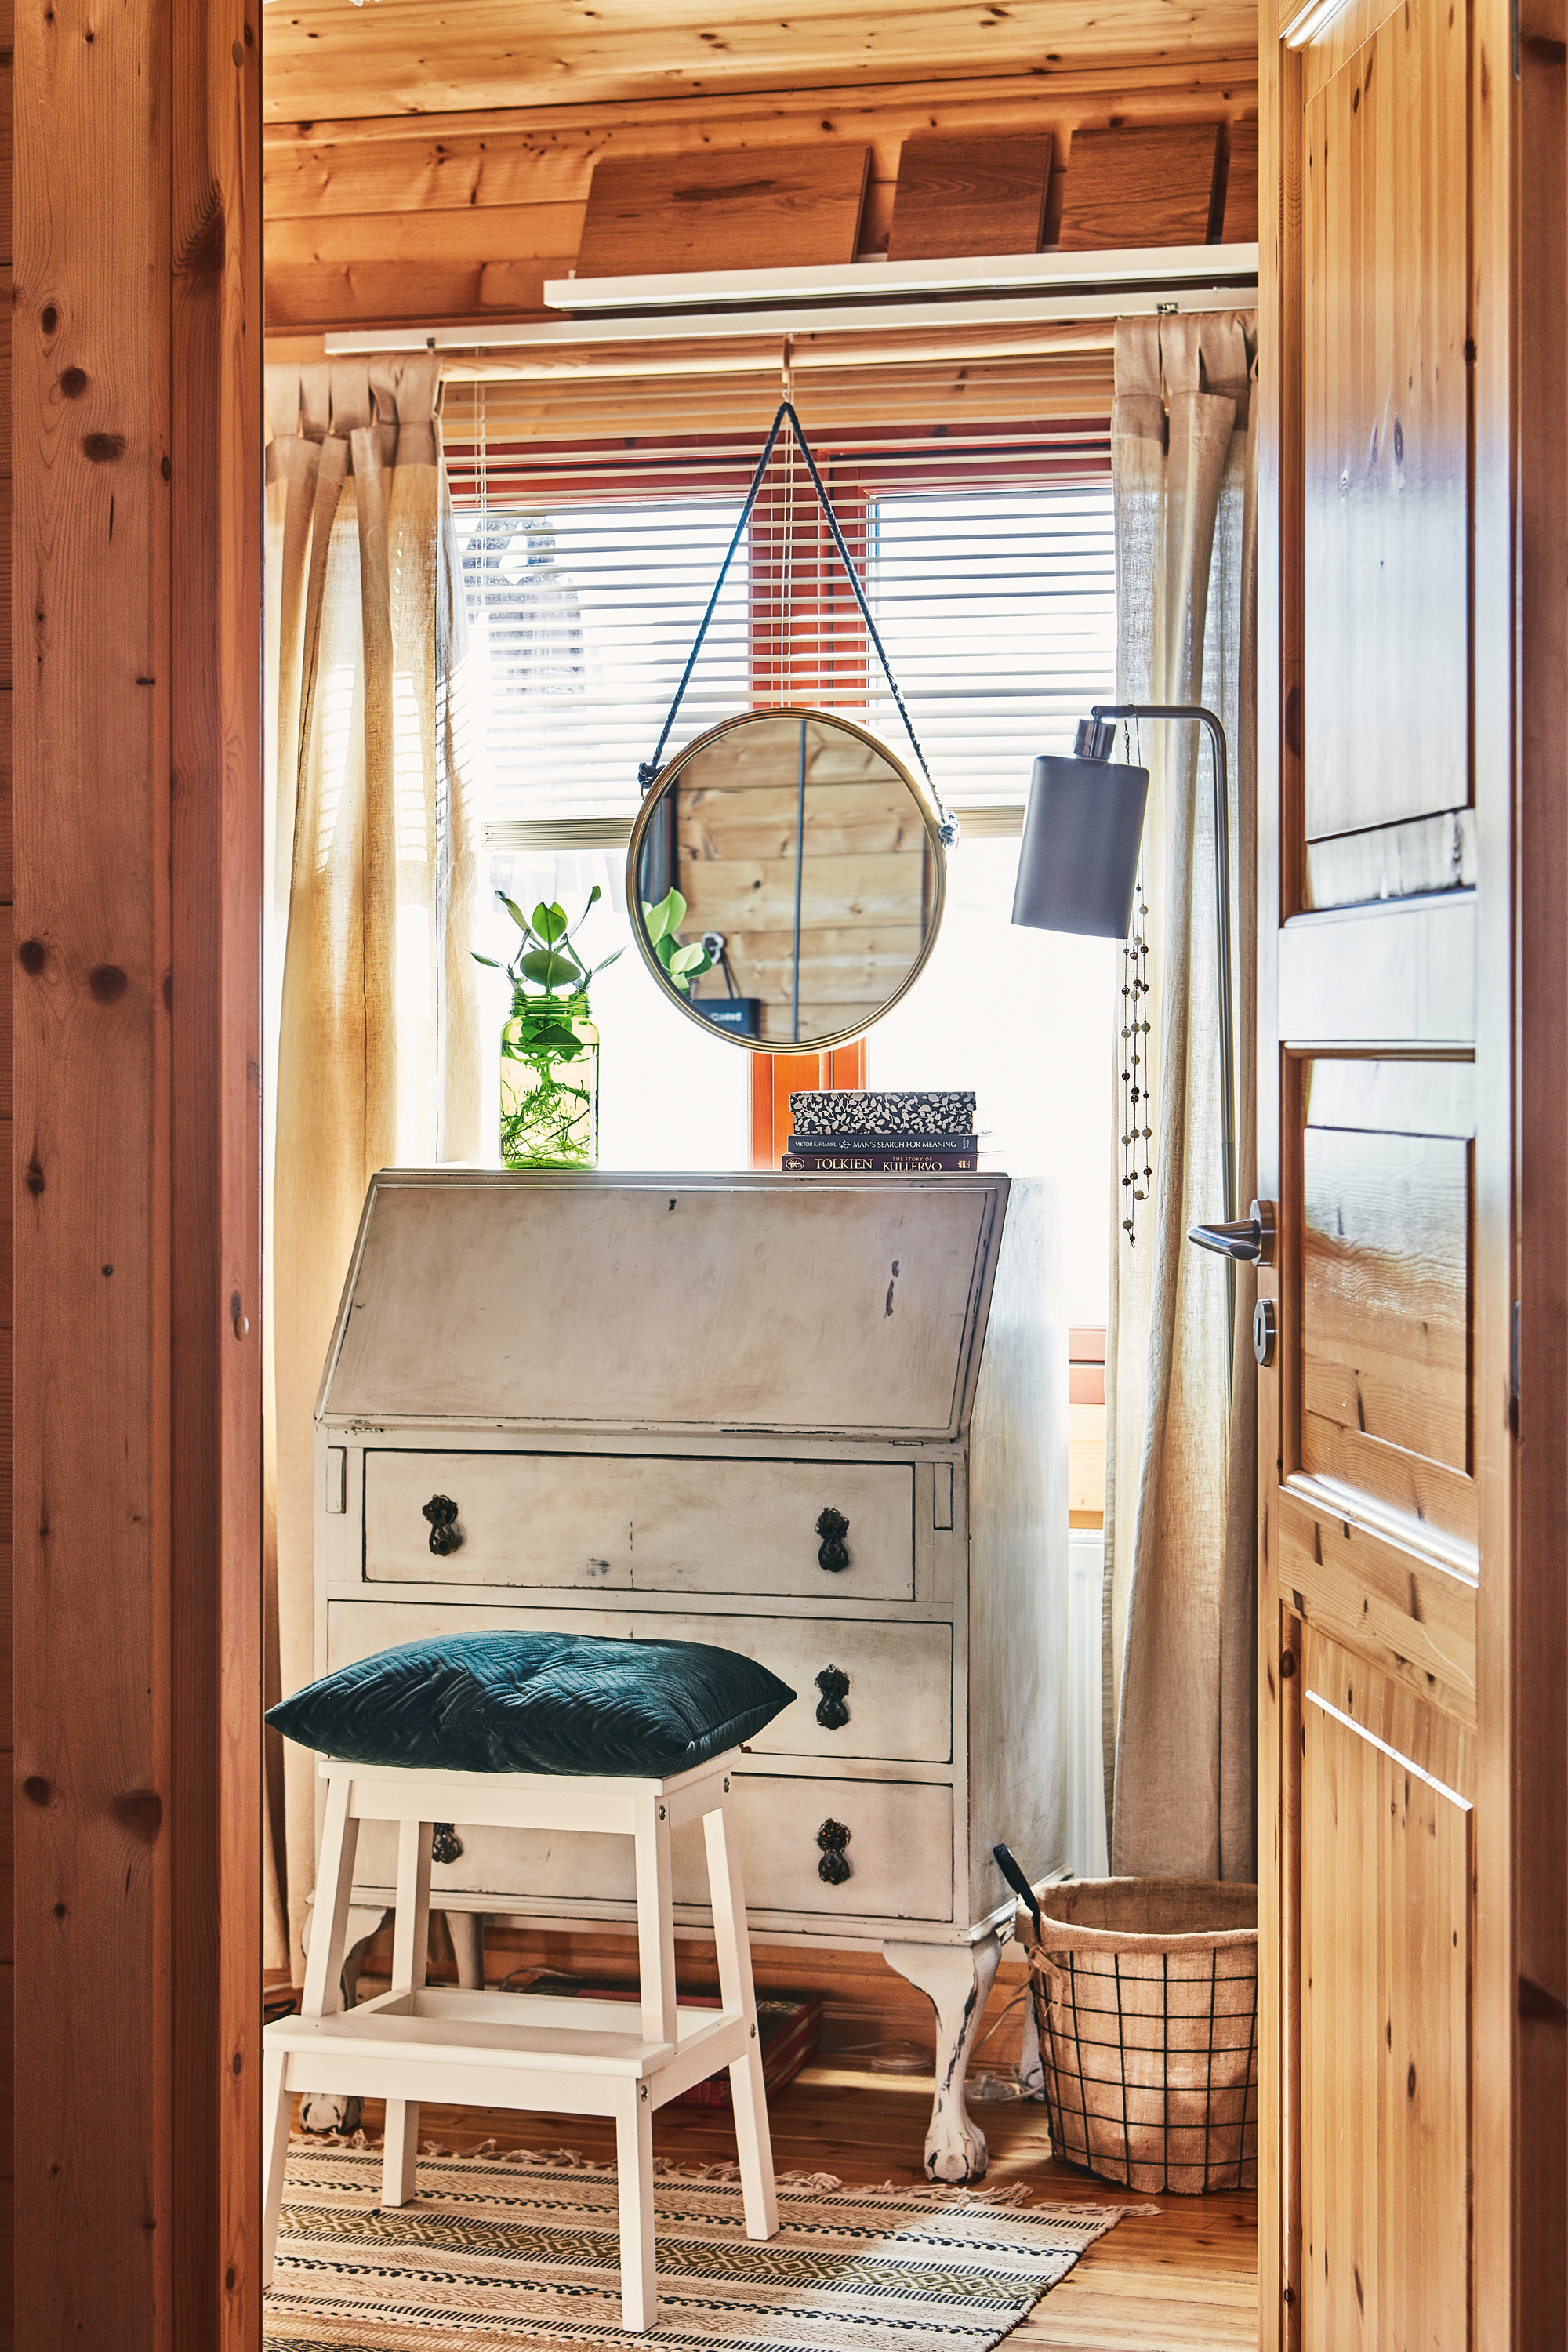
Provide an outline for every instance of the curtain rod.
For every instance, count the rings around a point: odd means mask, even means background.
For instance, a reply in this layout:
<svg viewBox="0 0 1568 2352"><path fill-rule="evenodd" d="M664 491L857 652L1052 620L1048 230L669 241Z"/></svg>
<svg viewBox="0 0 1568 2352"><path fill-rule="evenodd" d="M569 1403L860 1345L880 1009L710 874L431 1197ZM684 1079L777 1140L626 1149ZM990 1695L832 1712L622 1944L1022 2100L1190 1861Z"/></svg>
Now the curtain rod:
<svg viewBox="0 0 1568 2352"><path fill-rule="evenodd" d="M780 310L641 313L611 320L507 322L422 330L402 327L327 333L323 341L327 356L419 351L560 352L632 343L772 337L792 339L795 366L843 364L841 357L826 348L815 348L815 339L948 328L962 333L975 328L1053 323L1111 328L1118 319L1234 310L1257 299L1257 270L1217 278L1211 285L984 299L927 299L910 303L808 306Z"/></svg>

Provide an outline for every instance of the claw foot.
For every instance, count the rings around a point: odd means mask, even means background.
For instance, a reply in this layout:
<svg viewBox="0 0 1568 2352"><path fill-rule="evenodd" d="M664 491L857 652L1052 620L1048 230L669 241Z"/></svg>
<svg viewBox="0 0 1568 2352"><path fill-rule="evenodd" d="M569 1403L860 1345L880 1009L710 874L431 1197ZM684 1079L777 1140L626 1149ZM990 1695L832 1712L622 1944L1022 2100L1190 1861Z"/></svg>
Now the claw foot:
<svg viewBox="0 0 1568 2352"><path fill-rule="evenodd" d="M988 2152L984 2136L968 2114L964 2096L967 2068L1000 1955L995 1935L988 1935L973 1945L884 1944L883 1953L889 1965L929 1996L936 2014L936 2092L925 2150L925 2171L934 2180L959 2184L982 2178L987 2168Z"/></svg>

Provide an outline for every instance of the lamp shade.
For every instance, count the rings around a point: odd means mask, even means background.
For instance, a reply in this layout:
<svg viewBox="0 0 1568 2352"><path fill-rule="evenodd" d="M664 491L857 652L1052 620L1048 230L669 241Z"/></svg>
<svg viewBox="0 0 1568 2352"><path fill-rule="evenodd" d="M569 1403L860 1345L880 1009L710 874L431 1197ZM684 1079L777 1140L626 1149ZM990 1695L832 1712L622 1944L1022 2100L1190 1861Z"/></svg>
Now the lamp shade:
<svg viewBox="0 0 1568 2352"><path fill-rule="evenodd" d="M1147 769L1090 758L1040 756L1034 762L1012 913L1014 924L1072 933L1126 940L1130 926L1149 781Z"/></svg>

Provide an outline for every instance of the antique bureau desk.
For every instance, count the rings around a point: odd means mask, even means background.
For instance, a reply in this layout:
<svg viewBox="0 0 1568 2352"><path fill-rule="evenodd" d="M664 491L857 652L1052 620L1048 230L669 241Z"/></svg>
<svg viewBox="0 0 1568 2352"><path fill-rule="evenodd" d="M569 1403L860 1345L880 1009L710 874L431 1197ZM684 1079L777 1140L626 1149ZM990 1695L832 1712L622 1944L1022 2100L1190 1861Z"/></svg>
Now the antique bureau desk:
<svg viewBox="0 0 1568 2352"><path fill-rule="evenodd" d="M984 2168L984 2143L963 2107L963 2073L1014 1905L990 1852L1003 1839L1038 1881L1063 1861L1063 1643L1067 1544L1065 1334L1052 1328L1048 1190L996 1175L928 1179L524 1173L385 1171L371 1186L318 1402L317 1637L320 1672L443 1629L542 1628L714 1642L761 1658L799 1694L748 1753L740 1819L752 1933L771 1942L879 1948L936 2006L938 2094L926 2159L935 2177L961 2180ZM631 1853L605 1839L546 1837L458 1824L456 1857L434 1868L431 1899L449 1913L574 1925L632 1922ZM353 1898L374 1927L393 1897L393 1835L364 1825ZM679 1923L703 1931L700 1861L674 1853Z"/></svg>

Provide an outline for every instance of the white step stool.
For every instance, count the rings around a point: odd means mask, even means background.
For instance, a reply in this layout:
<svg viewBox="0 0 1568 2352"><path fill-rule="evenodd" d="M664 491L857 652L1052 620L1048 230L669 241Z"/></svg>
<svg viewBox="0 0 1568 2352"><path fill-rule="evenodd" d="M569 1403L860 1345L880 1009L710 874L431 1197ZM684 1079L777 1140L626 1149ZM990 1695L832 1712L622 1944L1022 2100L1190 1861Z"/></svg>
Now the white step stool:
<svg viewBox="0 0 1568 2352"><path fill-rule="evenodd" d="M656 2308L651 2120L654 2110L727 2064L730 2070L747 2235L769 2239L779 2226L728 1757L668 1779L440 1772L323 1761L328 1787L316 1916L300 2012L271 2022L264 2031L264 2267L270 2282L294 2094L317 2090L386 2099L383 2206L400 2207L414 2194L420 2101L615 2116L616 2132L624 2327L638 2333L652 2326ZM473 1824L627 1835L635 1841L641 2004L639 2028L628 2031L626 2003L426 1987L432 1822ZM395 1821L399 1825L395 1948L390 1991L345 2012L339 1990L360 1821ZM703 1820L722 2008L677 2008L669 1840L674 1827Z"/></svg>

